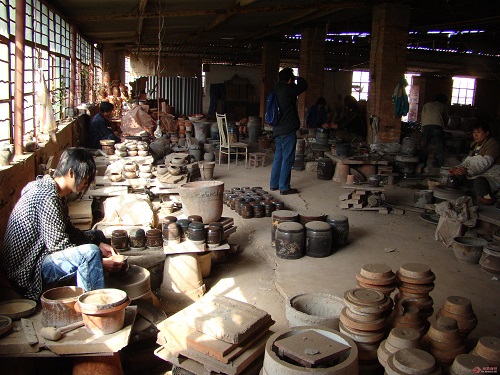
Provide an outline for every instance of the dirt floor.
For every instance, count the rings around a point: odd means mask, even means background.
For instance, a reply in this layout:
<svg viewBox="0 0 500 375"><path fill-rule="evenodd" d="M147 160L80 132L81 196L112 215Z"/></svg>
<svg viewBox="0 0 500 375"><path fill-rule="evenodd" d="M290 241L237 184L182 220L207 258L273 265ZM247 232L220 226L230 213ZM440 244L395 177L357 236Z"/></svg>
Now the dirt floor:
<svg viewBox="0 0 500 375"><path fill-rule="evenodd" d="M231 256L226 263L213 265L212 274L206 281L210 293L222 294L250 303L269 312L276 322L272 330L286 329L285 301L295 294L307 292L323 292L342 297L345 291L356 287L355 275L365 263L385 263L395 271L404 263L422 263L428 265L436 276L435 288L430 294L433 299L435 313L441 307L448 296L455 295L469 298L479 321L476 328L469 336L471 345L480 337L500 333L500 325L497 315L500 305L498 298L500 287L498 278L481 270L481 266L458 263L452 249L435 240L436 225L423 221L417 212L412 212L415 190L425 188L419 180L411 182L405 181L385 188L386 201L407 207L403 215L353 211L339 209L339 195L345 192L340 183L317 179L316 172L292 171L292 186L299 189L299 194L283 196L273 191L275 196L283 201L288 209L301 213L307 211L329 214L342 214L348 217L350 226L349 243L327 258L304 257L297 260L278 259L271 245L271 218L243 219L225 205L223 215L234 217L237 232L229 237L229 242L239 244L245 250L242 254ZM265 167L246 169L241 164L237 167L232 163L229 170L224 166L216 166L214 178L225 182L225 189L246 186L260 186L268 190L271 165L269 160Z"/></svg>

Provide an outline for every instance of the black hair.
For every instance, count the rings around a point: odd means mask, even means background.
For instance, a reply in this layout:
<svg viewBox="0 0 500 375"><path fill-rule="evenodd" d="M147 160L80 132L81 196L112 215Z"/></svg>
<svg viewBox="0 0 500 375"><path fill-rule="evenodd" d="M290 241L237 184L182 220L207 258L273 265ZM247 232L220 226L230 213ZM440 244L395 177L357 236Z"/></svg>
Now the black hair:
<svg viewBox="0 0 500 375"><path fill-rule="evenodd" d="M72 147L65 149L61 156L58 164L54 172L53 177L64 177L71 169L75 176L75 181L77 186L85 179L87 178L87 188L94 181L96 173L96 166L92 154L84 148Z"/></svg>
<svg viewBox="0 0 500 375"><path fill-rule="evenodd" d="M321 105L326 106L326 99L323 97L319 97L317 100L316 105Z"/></svg>
<svg viewBox="0 0 500 375"><path fill-rule="evenodd" d="M99 109L100 113L109 112L113 111L114 107L114 106L112 103L103 101L103 102L100 103Z"/></svg>
<svg viewBox="0 0 500 375"><path fill-rule="evenodd" d="M295 77L294 76L292 68L287 67L287 68L282 69L278 74L279 81L282 82L288 82L291 78Z"/></svg>
<svg viewBox="0 0 500 375"><path fill-rule="evenodd" d="M475 121L472 126L472 130L479 129L483 130L485 132L489 132L491 135L491 129L488 123L480 121Z"/></svg>
<svg viewBox="0 0 500 375"><path fill-rule="evenodd" d="M443 104L448 104L448 97L447 95L443 93L439 93L438 95L437 93L435 100Z"/></svg>
<svg viewBox="0 0 500 375"><path fill-rule="evenodd" d="M356 99L352 96L345 96L344 100L344 104L347 109L354 111L358 111L358 103Z"/></svg>

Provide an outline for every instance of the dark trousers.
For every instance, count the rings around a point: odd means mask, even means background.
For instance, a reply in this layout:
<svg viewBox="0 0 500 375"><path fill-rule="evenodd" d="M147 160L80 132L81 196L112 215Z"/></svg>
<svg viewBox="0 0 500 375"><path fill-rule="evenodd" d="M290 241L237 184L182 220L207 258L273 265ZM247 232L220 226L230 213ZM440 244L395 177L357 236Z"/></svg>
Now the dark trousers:
<svg viewBox="0 0 500 375"><path fill-rule="evenodd" d="M435 149L437 162L437 167L441 167L444 163L444 131L442 127L437 125L426 125L422 127L421 143L420 156L420 164L425 167L427 165L428 149L430 144L432 143Z"/></svg>

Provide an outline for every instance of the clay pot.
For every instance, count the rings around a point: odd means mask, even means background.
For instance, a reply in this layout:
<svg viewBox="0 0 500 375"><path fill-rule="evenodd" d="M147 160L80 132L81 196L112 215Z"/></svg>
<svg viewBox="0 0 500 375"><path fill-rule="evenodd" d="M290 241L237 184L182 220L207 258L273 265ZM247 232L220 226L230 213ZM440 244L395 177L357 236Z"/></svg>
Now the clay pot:
<svg viewBox="0 0 500 375"><path fill-rule="evenodd" d="M180 167L176 165L171 165L167 167L169 173L174 176L180 175L182 171Z"/></svg>
<svg viewBox="0 0 500 375"><path fill-rule="evenodd" d="M469 264L478 264L482 254L483 247L489 242L481 238L471 237L462 236L464 237L455 237L453 240L452 245L455 256L459 262Z"/></svg>
<svg viewBox="0 0 500 375"><path fill-rule="evenodd" d="M134 172L130 171L123 171L122 173L124 177L124 178L128 179L132 179L137 177L137 172L133 171Z"/></svg>
<svg viewBox="0 0 500 375"><path fill-rule="evenodd" d="M41 297L42 313L42 325L48 327L62 327L76 322L81 320L81 314L75 310L75 305L78 299L86 291L82 288L73 286L64 286L50 289L43 293Z"/></svg>
<svg viewBox="0 0 500 375"><path fill-rule="evenodd" d="M457 323L454 319L446 317L439 317L435 322L431 323L431 326L429 330L422 340L423 345L427 347L428 351L433 355L440 364L445 365L451 365L456 356L466 353L464 341L463 340L459 333Z"/></svg>
<svg viewBox="0 0 500 375"><path fill-rule="evenodd" d="M144 163L146 164L141 164L139 167L139 171L142 172L147 172L151 173L152 169L152 165L148 163Z"/></svg>
<svg viewBox="0 0 500 375"><path fill-rule="evenodd" d="M126 144L122 143L116 143L114 146L114 148L118 151L126 151L127 149L127 148Z"/></svg>
<svg viewBox="0 0 500 375"><path fill-rule="evenodd" d="M123 170L129 172L136 172L138 168L137 164L133 162L128 162L123 166Z"/></svg>
<svg viewBox="0 0 500 375"><path fill-rule="evenodd" d="M167 173L168 171L168 167L166 165L162 164L156 167L156 171L157 175L163 175Z"/></svg>
<svg viewBox="0 0 500 375"><path fill-rule="evenodd" d="M224 186L224 181L211 180L213 181L196 181L183 184L179 187L179 194L183 204L183 209L186 215L198 214L203 217L203 222L206 223L215 222L219 220L222 214L223 205L222 201Z"/></svg>
<svg viewBox="0 0 500 375"><path fill-rule="evenodd" d="M148 179L152 178L152 173L150 172L139 172L139 177L143 179Z"/></svg>
<svg viewBox="0 0 500 375"><path fill-rule="evenodd" d="M122 174L118 173L111 173L109 176L109 180L113 182L118 182L122 180Z"/></svg>

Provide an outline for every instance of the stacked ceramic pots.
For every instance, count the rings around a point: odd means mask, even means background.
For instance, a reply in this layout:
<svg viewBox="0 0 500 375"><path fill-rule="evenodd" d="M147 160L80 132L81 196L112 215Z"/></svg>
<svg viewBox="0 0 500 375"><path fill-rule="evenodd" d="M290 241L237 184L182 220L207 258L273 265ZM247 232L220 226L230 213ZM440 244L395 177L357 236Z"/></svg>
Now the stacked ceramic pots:
<svg viewBox="0 0 500 375"><path fill-rule="evenodd" d="M376 290L359 288L349 290L344 293L344 302L346 306L341 312L340 317L339 330L353 339L358 347L358 355L360 371L365 372L380 370L380 365L378 361L377 352L380 342L384 339L387 325L387 317L391 310L393 305L391 298Z"/></svg>
<svg viewBox="0 0 500 375"><path fill-rule="evenodd" d="M421 338L428 331L429 323L426 318L422 317L419 313L419 309L415 306L412 305L406 306L404 302L403 304L399 303L395 307L389 319L389 326L394 328L398 327L403 328L410 328L414 329L419 332Z"/></svg>
<svg viewBox="0 0 500 375"><path fill-rule="evenodd" d="M483 251L479 263L483 271L496 275L500 274L500 242L494 241L489 243L484 246ZM494 234L495 238L497 238L499 234Z"/></svg>
<svg viewBox="0 0 500 375"><path fill-rule="evenodd" d="M270 217L275 210L284 210L284 203L276 199L261 187L236 187L229 190L225 190L223 200L226 204L229 207L245 219L255 218Z"/></svg>
<svg viewBox="0 0 500 375"><path fill-rule="evenodd" d="M389 297L396 287L396 275L388 265L384 264L371 263L362 266L360 272L356 274L357 283L357 287L362 288L373 289L382 292Z"/></svg>
<svg viewBox="0 0 500 375"><path fill-rule="evenodd" d="M401 266L397 273L399 293L394 298L395 305L404 302L408 305L415 305L419 310L421 315L426 318L430 317L433 313L433 299L428 295L434 288L435 275L427 265L416 263L408 263Z"/></svg>
<svg viewBox="0 0 500 375"><path fill-rule="evenodd" d="M441 370L439 365L433 357L432 355L420 349L412 348L408 349L402 349L389 356L385 370L385 374L390 375L441 375Z"/></svg>
<svg viewBox="0 0 500 375"><path fill-rule="evenodd" d="M457 323L454 319L442 316L432 323L428 331L421 340L424 346L442 366L449 367L453 362L456 357L460 354L465 354L466 352L464 341L459 332Z"/></svg>
<svg viewBox="0 0 500 375"><path fill-rule="evenodd" d="M484 359L488 362L488 366L500 368L500 338L491 336L480 337L474 349L469 353L478 356Z"/></svg>
<svg viewBox="0 0 500 375"><path fill-rule="evenodd" d="M449 371L449 375L473 374L478 372L477 368L478 369L485 370L489 366L488 361L480 357L474 355L468 354L460 354L454 360Z"/></svg>
<svg viewBox="0 0 500 375"><path fill-rule="evenodd" d="M436 317L443 316L455 319L457 322L460 335L464 338L467 338L471 331L477 326L478 322L477 318L472 308L470 300L464 297L456 296L449 296L446 300L442 308L437 312Z"/></svg>
<svg viewBox="0 0 500 375"><path fill-rule="evenodd" d="M403 349L416 348L420 348L420 336L419 332L414 329L410 328L393 328L390 333L387 339L382 341L377 351L378 360L382 366L386 367L389 356L399 350Z"/></svg>

